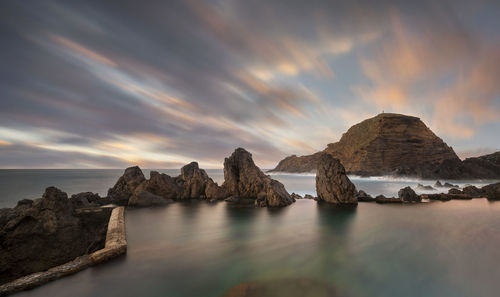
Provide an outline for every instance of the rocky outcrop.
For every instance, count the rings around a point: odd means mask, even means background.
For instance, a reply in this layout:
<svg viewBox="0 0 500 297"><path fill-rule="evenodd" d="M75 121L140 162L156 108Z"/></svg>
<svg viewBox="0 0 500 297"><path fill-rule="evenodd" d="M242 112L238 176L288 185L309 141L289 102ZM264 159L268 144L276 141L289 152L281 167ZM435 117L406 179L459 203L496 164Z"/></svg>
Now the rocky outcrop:
<svg viewBox="0 0 500 297"><path fill-rule="evenodd" d="M138 166L136 166L127 168L122 176L118 180L114 187L109 189L107 197L110 202L119 205L127 205L130 197L134 194L134 190L142 183L146 180L141 170Z"/></svg>
<svg viewBox="0 0 500 297"><path fill-rule="evenodd" d="M353 126L344 134L338 142L329 144L325 150L314 154L300 157L293 155L282 160L272 171L295 172L311 172L316 170L321 154L329 154L340 160L348 173L365 176L395 175L406 176L416 176L424 178L445 178L454 179L477 178L500 178L500 166L497 155L466 159L463 163L451 148L431 131L419 118L399 114L383 113Z"/></svg>
<svg viewBox="0 0 500 297"><path fill-rule="evenodd" d="M251 154L241 147L234 151L232 155L224 160L224 181L222 187L226 194L238 198L249 198L254 200L254 206L280 207L292 204L294 200L286 190L282 184L266 175L257 167L253 161Z"/></svg>
<svg viewBox="0 0 500 297"><path fill-rule="evenodd" d="M41 198L33 200L21 200L14 209L1 209L0 214L0 283L4 283L25 275L65 263L74 259L79 256L93 252L104 246L107 225L111 209L100 208L90 212L76 212L72 202L65 193L54 187L48 187Z"/></svg>
<svg viewBox="0 0 500 297"><path fill-rule="evenodd" d="M420 202L421 200L420 196L416 194L414 190L410 187L408 186L398 191L398 197L404 202Z"/></svg>
<svg viewBox="0 0 500 297"><path fill-rule="evenodd" d="M429 185L418 184L417 187L418 190L423 190L427 191L434 190L436 189Z"/></svg>
<svg viewBox="0 0 500 297"><path fill-rule="evenodd" d="M347 176L344 168L338 159L334 158L331 155L325 154L321 156L318 166L316 177L316 189L319 201L337 204L347 204L356 205L358 201L356 197L358 193L354 185Z"/></svg>
<svg viewBox="0 0 500 297"><path fill-rule="evenodd" d="M378 203L382 204L389 203L395 203L399 204L404 202L401 198L397 198L391 197L390 198L386 197L383 195L379 195L375 197L375 202Z"/></svg>
<svg viewBox="0 0 500 297"><path fill-rule="evenodd" d="M81 208L96 207L102 205L102 201L103 201L99 195L99 194L91 192L83 192L81 193L75 194L71 196L70 200L74 208Z"/></svg>
<svg viewBox="0 0 500 297"><path fill-rule="evenodd" d="M359 203L360 202L374 202L375 200L372 196L366 193L365 191L361 190L357 193L356 197Z"/></svg>
<svg viewBox="0 0 500 297"><path fill-rule="evenodd" d="M488 200L500 200L500 183L494 183L496 184L492 184L482 187L481 189L484 194Z"/></svg>

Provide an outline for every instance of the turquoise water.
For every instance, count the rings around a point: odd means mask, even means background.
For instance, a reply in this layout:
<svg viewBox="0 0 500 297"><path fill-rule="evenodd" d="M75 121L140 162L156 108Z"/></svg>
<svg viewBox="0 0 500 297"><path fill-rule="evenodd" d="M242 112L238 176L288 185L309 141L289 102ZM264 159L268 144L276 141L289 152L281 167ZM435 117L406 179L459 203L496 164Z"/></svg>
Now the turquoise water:
<svg viewBox="0 0 500 297"><path fill-rule="evenodd" d="M232 207L223 202L212 204L203 202L177 203L162 208L132 209L126 211L127 235L129 247L127 256L89 269L16 296L205 296L221 296L232 287L246 281L269 281L287 279L313 279L334 286L342 296L366 297L391 296L464 296L499 296L500 257L500 203L491 203L483 198L466 201L434 202L411 205L381 205L373 203L361 203L356 209L342 209L319 206L314 200L300 200L291 206L277 210ZM80 191L81 187L104 193L115 181L122 171L51 171L18 173L16 178L5 178L9 174L0 170L2 204L16 196L14 189L7 190L11 185L20 191L18 200L32 194L40 195L47 183L59 186L70 193ZM392 196L402 184L415 184L420 181L377 179L355 179L355 183L369 192L381 189ZM274 175L291 191L314 194L314 176ZM220 181L221 171L209 172L215 179ZM43 183L34 178L42 175Z"/></svg>

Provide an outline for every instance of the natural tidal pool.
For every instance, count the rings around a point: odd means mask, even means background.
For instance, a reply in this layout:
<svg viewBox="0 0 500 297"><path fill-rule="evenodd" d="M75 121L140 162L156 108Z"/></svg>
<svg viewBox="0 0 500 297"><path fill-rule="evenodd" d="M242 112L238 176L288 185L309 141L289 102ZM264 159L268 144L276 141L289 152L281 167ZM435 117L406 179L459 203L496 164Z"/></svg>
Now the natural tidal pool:
<svg viewBox="0 0 500 297"><path fill-rule="evenodd" d="M221 297L231 288L244 282L264 282L274 287L273 296L289 296L291 283L307 282L315 286L328 286L336 289L336 296L370 297L385 296L498 296L500 268L500 202L488 202L485 198L464 201L434 202L409 205L362 203L356 208L338 208L319 205L314 200L299 200L291 206L280 209L234 207L224 202L211 204L201 201L175 203L161 208L127 209L126 214L128 252L125 256L15 296L195 296ZM79 191L97 191L105 195L105 189L114 183L122 170L100 172L60 171L44 172L26 171L18 174L16 182L4 171L0 171L2 206L13 206L15 200L38 197L48 185L58 186L70 194ZM397 190L405 185L416 185L417 180L366 179L352 178L357 187L373 194L396 195ZM273 177L283 182L290 192L314 194L314 176L277 174ZM220 183L222 175L220 171L208 172ZM489 181L468 181L475 184L489 183ZM174 175L178 171L164 171ZM10 187L17 187L17 195L15 189L5 190ZM45 176L39 182L37 176Z"/></svg>

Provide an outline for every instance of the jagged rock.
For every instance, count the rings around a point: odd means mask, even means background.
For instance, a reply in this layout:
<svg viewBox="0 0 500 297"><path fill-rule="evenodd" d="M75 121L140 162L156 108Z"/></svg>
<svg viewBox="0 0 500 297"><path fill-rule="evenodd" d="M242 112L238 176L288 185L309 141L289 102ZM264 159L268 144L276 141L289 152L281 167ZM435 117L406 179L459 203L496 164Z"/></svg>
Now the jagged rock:
<svg viewBox="0 0 500 297"><path fill-rule="evenodd" d="M164 198L165 199L170 199L175 200L180 199L184 190L183 188L184 182L176 178L173 178L166 174L160 173L156 171L150 171L150 179L143 182L135 189L135 192L138 193L145 191Z"/></svg>
<svg viewBox="0 0 500 297"><path fill-rule="evenodd" d="M315 200L317 198L309 194L306 194L304 197L304 199L311 199Z"/></svg>
<svg viewBox="0 0 500 297"><path fill-rule="evenodd" d="M370 195L365 192L366 191L361 190L359 191L358 192L356 196L359 203L360 202L372 202L376 200Z"/></svg>
<svg viewBox="0 0 500 297"><path fill-rule="evenodd" d="M129 200L128 206L141 207L145 207L154 206L165 205L173 202L173 200L164 198L146 191L136 191L136 192Z"/></svg>
<svg viewBox="0 0 500 297"><path fill-rule="evenodd" d="M403 203L403 200L400 198L393 198L395 197L388 198L383 195L379 195L375 197L375 202L378 203L382 203L380 204L387 203Z"/></svg>
<svg viewBox="0 0 500 297"><path fill-rule="evenodd" d="M418 190L435 190L435 188L431 187L433 186L427 185L418 184L417 187Z"/></svg>
<svg viewBox="0 0 500 297"><path fill-rule="evenodd" d="M450 188L459 188L459 186L457 185L452 184L447 182L445 182L443 186L443 187Z"/></svg>
<svg viewBox="0 0 500 297"><path fill-rule="evenodd" d="M415 191L410 187L408 186L404 188L399 190L398 193L398 197L403 200L401 201L408 202L419 202L421 201L421 197L415 193Z"/></svg>
<svg viewBox="0 0 500 297"><path fill-rule="evenodd" d="M242 148L237 148L230 157L224 160L224 176L225 180L222 186L228 195L238 197L255 199L255 206L262 206L277 207L286 206L293 203L293 199L281 183L264 174L254 163L251 154Z"/></svg>
<svg viewBox="0 0 500 297"><path fill-rule="evenodd" d="M51 267L62 264L82 255L104 247L107 225L111 209L99 208L92 212L79 214L75 214L73 205L65 193L54 187L50 187L45 190L42 198L31 200L21 200L15 208L0 211L0 284L10 281L24 275L45 270Z"/></svg>
<svg viewBox="0 0 500 297"><path fill-rule="evenodd" d="M463 188L462 192L465 194L470 196L474 198L479 198L484 197L484 192L480 189L474 186L470 185Z"/></svg>
<svg viewBox="0 0 500 297"><path fill-rule="evenodd" d="M438 180L438 182L437 180L434 186L434 187L439 188L439 187L443 187L442 183Z"/></svg>
<svg viewBox="0 0 500 297"><path fill-rule="evenodd" d="M100 205L101 198L98 193L87 192L83 192L81 193L75 194L71 196L70 200L74 208L79 208L96 207Z"/></svg>
<svg viewBox="0 0 500 297"><path fill-rule="evenodd" d="M316 188L318 199L329 203L342 204L350 204L357 205L357 200L356 196L358 194L354 185L347 176L344 168L340 161L327 154L321 156L316 175Z"/></svg>
<svg viewBox="0 0 500 297"><path fill-rule="evenodd" d="M448 192L448 194L456 195L459 194L457 195L463 194L463 192L456 188L451 188Z"/></svg>
<svg viewBox="0 0 500 297"><path fill-rule="evenodd" d="M200 198L201 196L205 196L205 190L206 186L210 179L205 171L205 170L199 168L198 162L191 162L181 168L181 174L178 178L184 181L184 189L181 195L180 199Z"/></svg>
<svg viewBox="0 0 500 297"><path fill-rule="evenodd" d="M133 195L135 190L139 185L145 181L145 178L141 170L138 166L134 166L126 169L123 175L119 178L114 187L108 190L108 195L107 199L111 202L120 205L127 205L129 198Z"/></svg>
<svg viewBox="0 0 500 297"><path fill-rule="evenodd" d="M205 190L205 195L207 199L212 200L222 200L229 196L228 195L225 190L225 189L221 187L210 179L207 183Z"/></svg>
<svg viewBox="0 0 500 297"><path fill-rule="evenodd" d="M442 201L457 200L468 200L472 199L472 197L468 195L460 193L461 194L454 194L439 193L435 194L425 194L421 195L422 199L438 200Z"/></svg>
<svg viewBox="0 0 500 297"><path fill-rule="evenodd" d="M292 193L291 196L294 200L300 199L304 199L301 195L294 193Z"/></svg>
<svg viewBox="0 0 500 297"><path fill-rule="evenodd" d="M492 184L482 187L481 189L484 193L487 199L490 200L500 200L500 182L498 183Z"/></svg>

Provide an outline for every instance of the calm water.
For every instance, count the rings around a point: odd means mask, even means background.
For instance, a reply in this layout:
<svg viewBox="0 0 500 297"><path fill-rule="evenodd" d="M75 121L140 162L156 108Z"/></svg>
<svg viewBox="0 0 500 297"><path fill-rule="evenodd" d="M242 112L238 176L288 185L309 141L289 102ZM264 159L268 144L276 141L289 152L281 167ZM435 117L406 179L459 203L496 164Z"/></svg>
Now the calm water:
<svg viewBox="0 0 500 297"><path fill-rule="evenodd" d="M314 279L334 286L347 296L371 297L384 296L498 296L500 268L500 203L490 203L481 198L468 201L433 202L414 205L381 205L373 203L362 203L355 209L340 209L321 207L311 200L300 200L291 206L279 210L236 208L224 203L208 204L204 202L177 203L161 208L126 210L127 236L129 247L127 256L15 296L215 296L222 296L229 288L246 281L294 279ZM122 170L28 170L8 171L0 170L0 194L2 206L13 206L18 199L40 196L46 186L55 185L70 193L89 190L103 194L121 174ZM357 186L371 194L395 195L398 189L407 185L415 186L420 180L365 179L353 178ZM273 176L285 184L290 192L314 194L314 176L278 175ZM220 182L223 174L220 170L208 172L214 179ZM170 175L178 172L166 170Z"/></svg>

